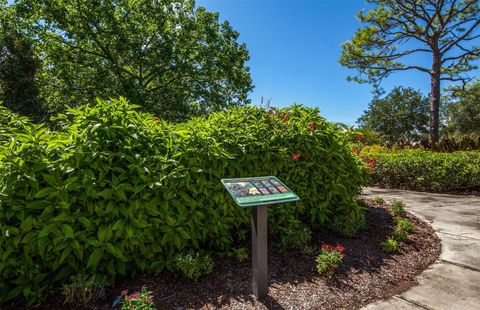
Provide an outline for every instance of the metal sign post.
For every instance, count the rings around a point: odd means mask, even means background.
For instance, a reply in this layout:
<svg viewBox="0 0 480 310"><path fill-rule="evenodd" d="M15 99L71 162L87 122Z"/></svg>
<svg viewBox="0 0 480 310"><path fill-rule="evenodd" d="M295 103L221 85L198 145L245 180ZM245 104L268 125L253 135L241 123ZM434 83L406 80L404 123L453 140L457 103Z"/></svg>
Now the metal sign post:
<svg viewBox="0 0 480 310"><path fill-rule="evenodd" d="M277 178L272 176L267 177L240 178L238 179L222 179L221 181L232 197L237 204L242 207L256 207L252 212L251 220L252 224L252 267L253 291L258 300L266 297L268 292L268 255L267 238L268 234L267 223L267 206L284 202L298 201L299 197Z"/></svg>
<svg viewBox="0 0 480 310"><path fill-rule="evenodd" d="M252 212L252 270L253 289L254 293L258 299L262 299L266 297L268 290L268 258L267 235L268 231L267 226L267 205L263 205L255 208Z"/></svg>

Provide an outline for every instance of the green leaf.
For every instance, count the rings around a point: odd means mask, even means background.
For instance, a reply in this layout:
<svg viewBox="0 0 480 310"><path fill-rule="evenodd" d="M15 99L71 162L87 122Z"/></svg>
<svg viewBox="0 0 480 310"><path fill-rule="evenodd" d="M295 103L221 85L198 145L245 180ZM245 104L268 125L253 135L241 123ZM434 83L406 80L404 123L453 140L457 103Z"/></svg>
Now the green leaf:
<svg viewBox="0 0 480 310"><path fill-rule="evenodd" d="M122 259L124 258L123 254L121 250L110 243L108 243L105 245L105 249L111 254L120 259Z"/></svg>
<svg viewBox="0 0 480 310"><path fill-rule="evenodd" d="M66 238L74 238L74 232L71 226L67 224L63 224L61 227L62 230Z"/></svg>
<svg viewBox="0 0 480 310"><path fill-rule="evenodd" d="M51 194L58 191L54 188L50 187L45 187L47 188L44 188L35 193L34 198L41 198Z"/></svg>
<svg viewBox="0 0 480 310"><path fill-rule="evenodd" d="M56 230L56 226L54 224L50 224L50 225L45 226L39 233L37 238L40 239L46 237L52 232Z"/></svg>
<svg viewBox="0 0 480 310"><path fill-rule="evenodd" d="M9 291L5 298L1 301L3 302L6 302L13 299L17 297L22 293L23 289L21 286L18 286Z"/></svg>
<svg viewBox="0 0 480 310"><path fill-rule="evenodd" d="M88 259L87 268L91 268L94 270L96 270L101 259L103 255L104 251L104 249L102 248L96 248L92 253Z"/></svg>
<svg viewBox="0 0 480 310"><path fill-rule="evenodd" d="M62 264L65 259L72 253L72 248L70 247L65 248L62 252L62 254L60 260L60 264Z"/></svg>

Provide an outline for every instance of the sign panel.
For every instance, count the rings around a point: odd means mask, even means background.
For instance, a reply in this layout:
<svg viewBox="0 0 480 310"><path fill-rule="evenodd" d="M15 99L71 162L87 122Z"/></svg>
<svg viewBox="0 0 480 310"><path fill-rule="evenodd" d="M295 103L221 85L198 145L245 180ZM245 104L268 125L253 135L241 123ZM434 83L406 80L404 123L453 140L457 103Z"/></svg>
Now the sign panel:
<svg viewBox="0 0 480 310"><path fill-rule="evenodd" d="M237 178L229 179L222 179L221 181L232 197L237 204L242 207L265 205L287 202L296 201L300 199L299 197L277 178L272 176L267 176L265 177Z"/></svg>

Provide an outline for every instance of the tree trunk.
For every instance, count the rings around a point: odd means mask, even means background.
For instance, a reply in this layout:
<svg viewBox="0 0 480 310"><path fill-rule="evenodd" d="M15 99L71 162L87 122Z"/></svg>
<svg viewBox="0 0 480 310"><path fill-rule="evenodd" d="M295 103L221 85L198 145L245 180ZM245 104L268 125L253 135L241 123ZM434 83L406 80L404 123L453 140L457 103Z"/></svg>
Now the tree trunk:
<svg viewBox="0 0 480 310"><path fill-rule="evenodd" d="M435 55L434 53L433 58L431 77L431 81L430 104L431 104L430 111L430 117L429 140L433 149L437 146L439 139L439 119L440 97L440 78L441 70L440 55Z"/></svg>

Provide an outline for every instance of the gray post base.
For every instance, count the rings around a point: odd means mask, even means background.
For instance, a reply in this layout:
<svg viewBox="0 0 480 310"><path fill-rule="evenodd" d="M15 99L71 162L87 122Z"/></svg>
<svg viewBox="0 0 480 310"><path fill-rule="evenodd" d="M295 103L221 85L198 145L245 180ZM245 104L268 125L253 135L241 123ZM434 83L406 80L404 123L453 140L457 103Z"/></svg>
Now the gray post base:
<svg viewBox="0 0 480 310"><path fill-rule="evenodd" d="M267 296L268 290L268 267L267 244L267 205L254 207L252 210L252 261L253 283L253 290L257 299L263 299Z"/></svg>

